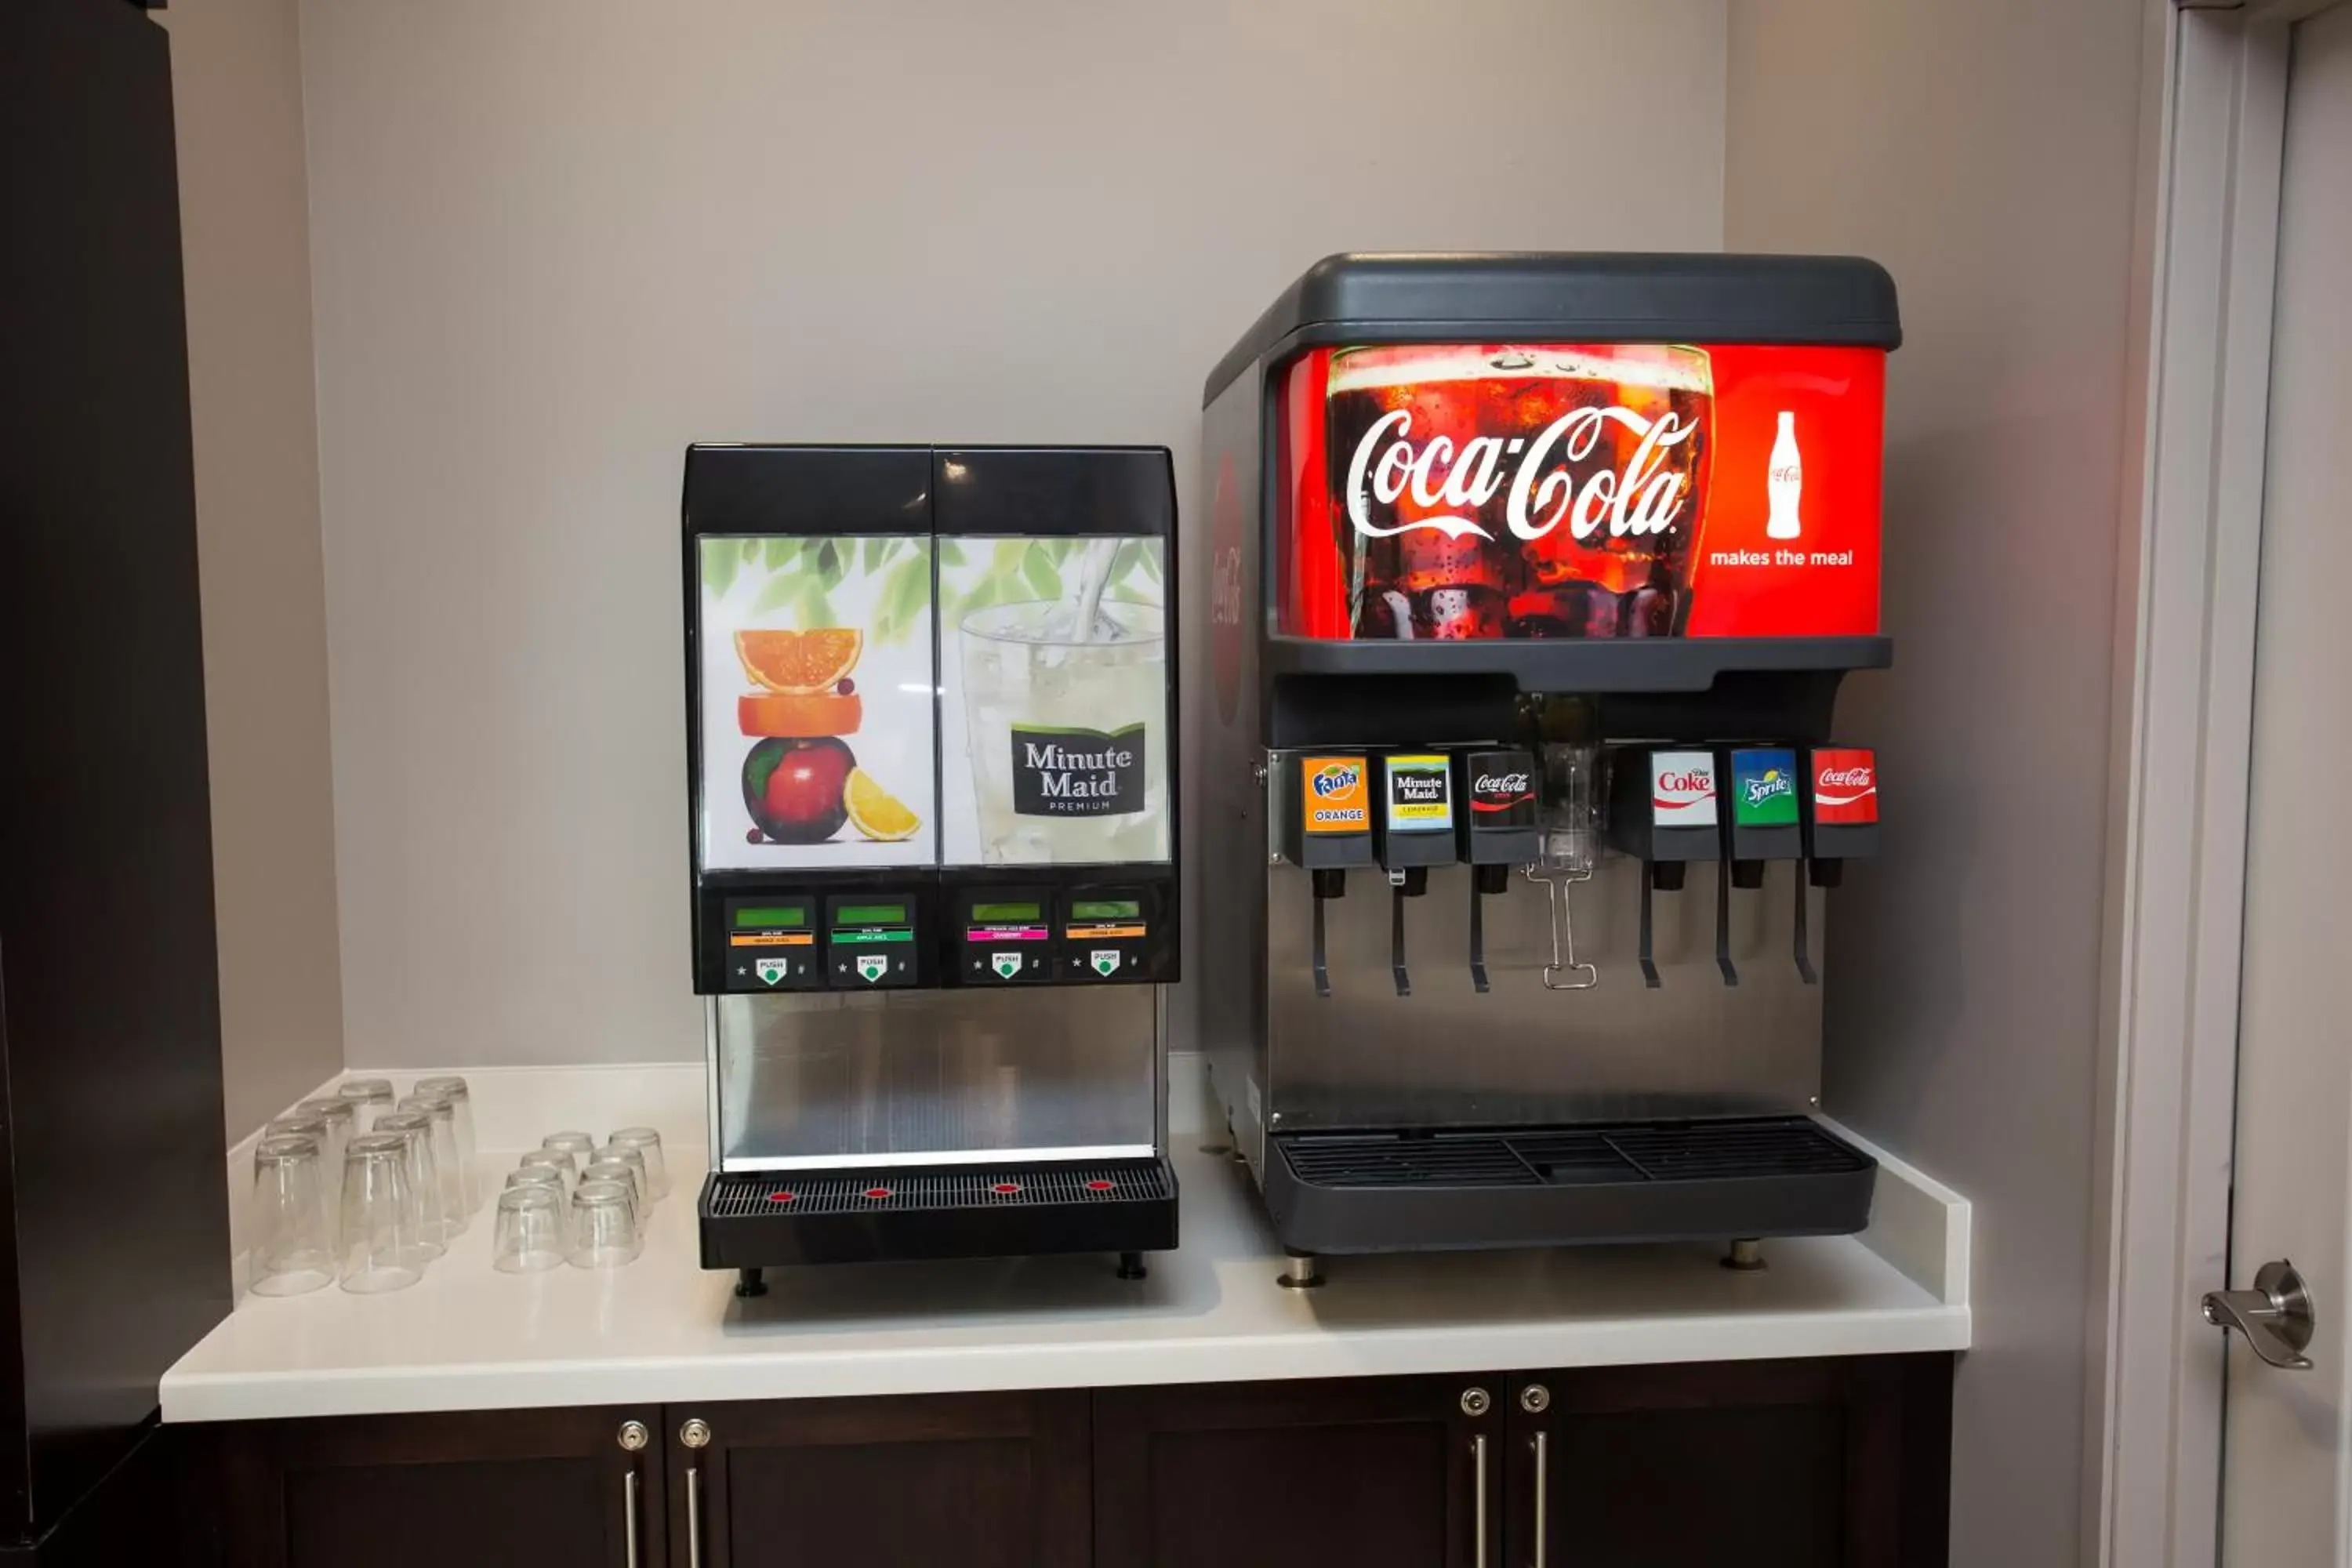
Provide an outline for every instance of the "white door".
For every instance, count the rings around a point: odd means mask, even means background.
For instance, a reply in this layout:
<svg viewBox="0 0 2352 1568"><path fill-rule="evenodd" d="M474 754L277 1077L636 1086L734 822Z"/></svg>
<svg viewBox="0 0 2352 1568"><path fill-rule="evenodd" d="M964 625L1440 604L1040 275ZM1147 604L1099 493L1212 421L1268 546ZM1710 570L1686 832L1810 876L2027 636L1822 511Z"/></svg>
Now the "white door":
<svg viewBox="0 0 2352 1568"><path fill-rule="evenodd" d="M2302 1568L2352 1564L2352 5L2340 5L2296 25L2288 89L2259 590L2230 1279L2242 1292L2267 1261L2288 1258L2308 1283L2317 1319L2306 1371L2267 1365L2244 1336L2230 1336L2221 1531L2224 1568Z"/></svg>

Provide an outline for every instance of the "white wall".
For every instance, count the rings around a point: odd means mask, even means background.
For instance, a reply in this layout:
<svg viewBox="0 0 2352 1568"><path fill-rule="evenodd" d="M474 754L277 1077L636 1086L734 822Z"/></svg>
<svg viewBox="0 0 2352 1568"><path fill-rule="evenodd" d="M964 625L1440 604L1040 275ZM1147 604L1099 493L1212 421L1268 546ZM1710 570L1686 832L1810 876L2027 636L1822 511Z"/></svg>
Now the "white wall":
<svg viewBox="0 0 2352 1568"><path fill-rule="evenodd" d="M1226 345L1308 261L1341 247L1716 247L1721 240L1725 0L1206 3L643 0L303 0L346 1055L371 1064L676 1058L699 1052L699 1014L688 992L677 508L681 448L694 438L1160 441L1174 446L1189 507L1202 378Z"/></svg>
<svg viewBox="0 0 2352 1568"><path fill-rule="evenodd" d="M226 1136L234 1142L341 1066L342 1045L310 303L311 286L296 0L181 0L157 15L171 29L181 194L209 751Z"/></svg>
<svg viewBox="0 0 2352 1568"><path fill-rule="evenodd" d="M1726 239L1731 248L1856 251L1880 258L1898 280L1906 342L1890 362L1884 595L1895 668L1848 681L1838 709L1843 730L1879 747L1885 769L1889 851L1836 896L1826 957L1825 1110L1966 1193L1974 1203L1974 1343L1955 1384L1952 1563L2045 1568L2078 1563L2087 1324L2094 1284L2092 1213L2111 637L2123 505L2127 311L2140 89L2141 0L1773 0L1734 6L1730 21Z"/></svg>

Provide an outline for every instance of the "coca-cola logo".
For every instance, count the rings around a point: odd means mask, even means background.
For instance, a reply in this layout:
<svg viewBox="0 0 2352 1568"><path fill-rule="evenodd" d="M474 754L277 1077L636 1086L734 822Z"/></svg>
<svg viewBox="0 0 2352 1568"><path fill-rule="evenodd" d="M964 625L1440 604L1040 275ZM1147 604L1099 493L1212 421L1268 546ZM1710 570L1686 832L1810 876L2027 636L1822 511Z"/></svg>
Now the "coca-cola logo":
<svg viewBox="0 0 2352 1568"><path fill-rule="evenodd" d="M1656 781L1657 792L1663 795L1689 795L1711 794L1713 787L1712 776L1703 773L1661 773Z"/></svg>
<svg viewBox="0 0 2352 1568"><path fill-rule="evenodd" d="M1510 531L1521 540L1538 540L1566 522L1573 537L1582 542L1605 530L1612 538L1659 534L1673 527L1686 500L1687 474L1662 468L1667 450L1690 439L1699 426L1669 411L1651 419L1622 405L1580 407L1562 416L1532 438L1477 436L1456 445L1443 434L1415 447L1410 410L1395 409L1376 421L1358 443L1349 464L1347 510L1356 531L1372 539L1429 530L1454 539L1494 537L1471 514L1508 488L1505 517ZM1636 436L1638 444L1626 466L1591 470L1580 487L1568 466L1588 463L1613 424ZM1391 507L1409 495L1417 507L1454 509L1382 528L1369 514L1372 500Z"/></svg>
<svg viewBox="0 0 2352 1568"><path fill-rule="evenodd" d="M1866 790L1874 787L1874 770L1868 767L1824 768L1818 776L1817 788L1848 788Z"/></svg>
<svg viewBox="0 0 2352 1568"><path fill-rule="evenodd" d="M1526 773L1512 773L1501 774L1480 774L1474 783L1473 791L1481 795L1517 795L1527 793L1530 786L1530 775Z"/></svg>

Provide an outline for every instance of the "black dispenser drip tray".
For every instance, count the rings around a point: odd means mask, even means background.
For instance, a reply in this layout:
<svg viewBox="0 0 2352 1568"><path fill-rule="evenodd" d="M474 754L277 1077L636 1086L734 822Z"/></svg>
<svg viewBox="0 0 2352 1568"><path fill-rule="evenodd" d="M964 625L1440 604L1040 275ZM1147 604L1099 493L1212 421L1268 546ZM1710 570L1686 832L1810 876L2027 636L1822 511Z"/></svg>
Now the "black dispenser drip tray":
<svg viewBox="0 0 2352 1568"><path fill-rule="evenodd" d="M1276 1133L1271 1139L1264 1182L1267 1205L1284 1245L1294 1252L1327 1254L1851 1234L1868 1226L1876 1163L1804 1116L1467 1131Z"/></svg>

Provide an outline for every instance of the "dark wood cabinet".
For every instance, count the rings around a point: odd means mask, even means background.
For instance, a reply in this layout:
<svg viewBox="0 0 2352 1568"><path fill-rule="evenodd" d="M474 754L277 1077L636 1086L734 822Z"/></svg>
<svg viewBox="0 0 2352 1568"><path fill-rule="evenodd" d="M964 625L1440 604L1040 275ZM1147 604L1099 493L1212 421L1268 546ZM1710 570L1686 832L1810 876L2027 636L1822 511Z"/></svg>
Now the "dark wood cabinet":
<svg viewBox="0 0 2352 1568"><path fill-rule="evenodd" d="M189 1428L184 1443L220 1517L216 1552L185 1561L254 1568L496 1568L528 1562L626 1568L801 1568L809 1563L886 1568L1289 1568L1300 1563L1385 1568L1938 1568L1947 1559L1951 1356L1920 1355L1215 1384L353 1417Z"/></svg>
<svg viewBox="0 0 2352 1568"><path fill-rule="evenodd" d="M1356 1568L1479 1568L1479 1533L1498 1529L1504 1426L1501 1374L1131 1388L1102 1391L1095 1395L1094 1561L1128 1568L1292 1568L1300 1563L1345 1563Z"/></svg>
<svg viewBox="0 0 2352 1568"><path fill-rule="evenodd" d="M1592 1369L1514 1377L1508 1397L1507 1563L1540 1568L1681 1568L1738 1561L1745 1568L1911 1568L1945 1562L1948 1514L1950 1358L1934 1355Z"/></svg>
<svg viewBox="0 0 2352 1568"><path fill-rule="evenodd" d="M568 1568L658 1568L665 1563L662 1411L648 1406L551 1409L244 1423L221 1428L215 1452L224 1562L238 1568L510 1568L520 1563L563 1563Z"/></svg>
<svg viewBox="0 0 2352 1568"><path fill-rule="evenodd" d="M1089 1563L1089 1395L1074 1390L668 1406L670 1561L709 1568L799 1568L814 1563L867 1568L1085 1568Z"/></svg>

